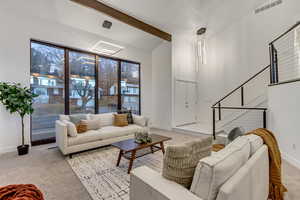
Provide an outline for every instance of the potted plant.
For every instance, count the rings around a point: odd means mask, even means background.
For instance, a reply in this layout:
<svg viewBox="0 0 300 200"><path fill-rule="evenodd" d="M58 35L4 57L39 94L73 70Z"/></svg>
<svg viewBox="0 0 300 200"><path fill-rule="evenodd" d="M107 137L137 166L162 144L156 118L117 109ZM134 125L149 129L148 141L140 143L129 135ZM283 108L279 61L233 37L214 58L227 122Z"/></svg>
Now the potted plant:
<svg viewBox="0 0 300 200"><path fill-rule="evenodd" d="M25 115L29 115L33 113L34 110L32 106L33 99L39 95L37 95L32 93L30 89L26 87L22 87L21 84L0 82L0 101L11 114L15 113L19 114L21 118L22 128L22 145L17 147L19 155L23 155L27 154L29 149L29 145L27 143L25 146L24 133L24 119Z"/></svg>

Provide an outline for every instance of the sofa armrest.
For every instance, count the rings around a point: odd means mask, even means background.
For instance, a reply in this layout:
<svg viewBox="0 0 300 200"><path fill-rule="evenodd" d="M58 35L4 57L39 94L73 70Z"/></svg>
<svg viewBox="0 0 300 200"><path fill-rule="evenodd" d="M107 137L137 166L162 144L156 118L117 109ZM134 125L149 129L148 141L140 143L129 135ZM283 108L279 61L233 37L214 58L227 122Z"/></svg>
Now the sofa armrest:
<svg viewBox="0 0 300 200"><path fill-rule="evenodd" d="M66 154L66 150L68 137L67 132L67 125L62 122L58 120L57 120L55 124L56 134L56 142L59 148L62 152L65 156Z"/></svg>
<svg viewBox="0 0 300 200"><path fill-rule="evenodd" d="M176 183L163 178L161 174L145 166L143 166L136 169L131 172L130 183L130 200L139 200L143 199L160 200L181 200L185 199L192 200L201 200L201 199L182 186Z"/></svg>

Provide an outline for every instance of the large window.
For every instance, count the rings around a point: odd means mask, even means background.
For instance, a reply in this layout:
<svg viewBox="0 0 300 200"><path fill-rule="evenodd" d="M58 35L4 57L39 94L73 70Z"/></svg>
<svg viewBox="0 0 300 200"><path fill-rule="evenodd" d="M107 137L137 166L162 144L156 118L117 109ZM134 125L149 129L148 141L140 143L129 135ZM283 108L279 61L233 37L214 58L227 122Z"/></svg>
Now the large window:
<svg viewBox="0 0 300 200"><path fill-rule="evenodd" d="M37 41L31 41L31 88L34 93L39 95L34 101L33 106L35 110L31 117L31 131L33 144L48 141L54 141L55 137L55 122L59 117L60 114L99 113L115 112L122 109L132 110L133 113L140 114L140 64L120 59L112 58L69 48L45 43Z"/></svg>
<svg viewBox="0 0 300 200"><path fill-rule="evenodd" d="M69 96L70 112L71 114L82 113L95 113L95 56L76 52L69 52L69 67L70 73L69 86L70 84Z"/></svg>
<svg viewBox="0 0 300 200"><path fill-rule="evenodd" d="M112 59L106 58L100 58L99 61L99 80L98 78L99 86L99 95L98 93L99 101L99 113L101 113L114 112L118 110L118 61Z"/></svg>
<svg viewBox="0 0 300 200"><path fill-rule="evenodd" d="M122 105L122 109L132 110L133 113L138 114L140 113L140 68L138 64L127 62L121 62L121 91Z"/></svg>
<svg viewBox="0 0 300 200"><path fill-rule="evenodd" d="M31 138L33 142L37 141L46 140L54 140L55 134L55 122L58 118L59 114L63 114L65 110L64 97L64 81L65 77L64 68L65 63L64 60L64 49L47 46L35 43L32 43L31 48L31 88L34 93L40 95L36 98L35 98L33 106L35 110L31 117L32 138Z"/></svg>

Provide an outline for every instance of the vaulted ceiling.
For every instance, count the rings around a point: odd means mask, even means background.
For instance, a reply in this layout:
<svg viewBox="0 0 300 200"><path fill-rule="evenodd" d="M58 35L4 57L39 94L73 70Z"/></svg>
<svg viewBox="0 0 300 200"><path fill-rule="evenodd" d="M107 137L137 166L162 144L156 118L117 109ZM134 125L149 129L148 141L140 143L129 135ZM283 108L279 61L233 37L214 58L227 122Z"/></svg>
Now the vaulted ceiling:
<svg viewBox="0 0 300 200"><path fill-rule="evenodd" d="M221 30L230 23L237 20L248 12L263 0L196 0L98 0L141 20L162 30L173 34L179 31L194 31L202 26L207 26L209 33L217 32ZM150 51L163 41L154 36L132 27L117 20L111 18L97 11L80 5L69 0L27 0L25 1L13 0L0 1L0 7L7 10L20 14L29 15L53 21L95 34L98 34L112 40L127 44ZM112 29L108 30L101 27L103 20L109 20L113 22Z"/></svg>
<svg viewBox="0 0 300 200"><path fill-rule="evenodd" d="M212 0L97 0L103 2L115 8L125 12L130 15L138 18L163 30L167 31L171 33L180 29L184 30L193 28L203 21L203 15L201 15L201 11L205 9Z"/></svg>
<svg viewBox="0 0 300 200"><path fill-rule="evenodd" d="M255 7L266 1L267 0L97 0L103 2L115 8L125 12L159 28L168 32L173 33L180 31L194 31L203 26L207 26L210 33L218 32L219 31L232 22L239 20L243 16L251 12L252 14Z"/></svg>

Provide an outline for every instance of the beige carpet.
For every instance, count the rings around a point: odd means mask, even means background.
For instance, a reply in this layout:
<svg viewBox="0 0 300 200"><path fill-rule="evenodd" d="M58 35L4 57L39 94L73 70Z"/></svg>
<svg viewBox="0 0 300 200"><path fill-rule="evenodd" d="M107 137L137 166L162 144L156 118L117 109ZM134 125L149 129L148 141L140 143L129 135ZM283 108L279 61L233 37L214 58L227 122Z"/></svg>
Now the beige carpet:
<svg viewBox="0 0 300 200"><path fill-rule="evenodd" d="M67 159L67 160L71 167L87 190L91 196L93 200L129 200L129 196L130 176L127 172L128 166L128 160L123 158L122 159L119 167L116 166L119 150L113 147L106 147L93 151L85 152L80 154L74 155L72 159ZM163 153L159 151L153 154L149 154L145 156L139 158L134 161L133 165L133 169L142 166L147 166L151 168L156 171L160 172L162 168ZM178 143L181 141L188 141L195 138L193 137L188 137L184 135L176 135L173 140L166 142L166 147L170 144Z"/></svg>
<svg viewBox="0 0 300 200"><path fill-rule="evenodd" d="M92 199L87 191L71 168L66 160L57 149L49 149L47 148L56 145L43 145L45 146L35 147L31 150L29 155L22 157L17 156L15 152L0 155L0 186L11 184L31 183L35 184L43 191L46 200L65 200L69 199L76 200L92 200ZM300 195L299 191L300 185L300 170L285 162L283 162L283 179L289 191L289 200L300 200ZM176 143L183 142L193 139L193 136L187 136L167 131L154 130L155 133L171 136L173 138L172 142Z"/></svg>
<svg viewBox="0 0 300 200"><path fill-rule="evenodd" d="M121 160L120 166L116 168L116 163L118 155L118 150L112 147L106 148L95 151L85 153L75 156L71 159L68 159L69 164L76 174L91 196L93 200L129 200L129 196L130 176L127 172L128 166L128 160L125 159ZM157 152L154 154L150 154L139 158L135 160L133 168L145 165L159 172L161 168L162 152Z"/></svg>

